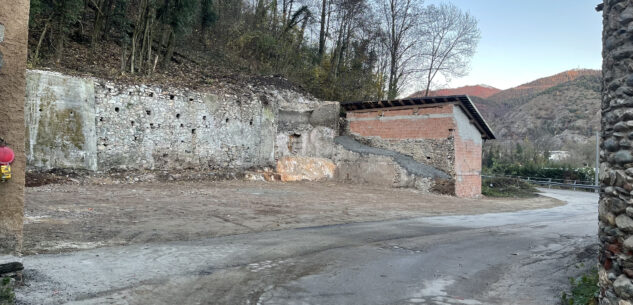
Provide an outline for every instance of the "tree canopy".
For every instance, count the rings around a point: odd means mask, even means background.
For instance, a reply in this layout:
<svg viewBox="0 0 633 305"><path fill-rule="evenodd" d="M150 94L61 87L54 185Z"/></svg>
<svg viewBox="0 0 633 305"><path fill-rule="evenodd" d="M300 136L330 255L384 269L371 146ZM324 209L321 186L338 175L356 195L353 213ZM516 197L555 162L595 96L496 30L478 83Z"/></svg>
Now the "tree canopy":
<svg viewBox="0 0 633 305"><path fill-rule="evenodd" d="M112 77L123 76L145 79L168 78L188 70L197 70L191 81L209 81L206 76L222 73L266 75L281 75L301 86L319 98L329 100L368 100L399 97L408 90L426 89L432 86L436 75L452 76L461 75L467 70L468 60L474 53L479 37L477 20L452 5L426 6L419 0L31 0L31 12L29 61L31 66L54 66L88 72L105 73Z"/></svg>

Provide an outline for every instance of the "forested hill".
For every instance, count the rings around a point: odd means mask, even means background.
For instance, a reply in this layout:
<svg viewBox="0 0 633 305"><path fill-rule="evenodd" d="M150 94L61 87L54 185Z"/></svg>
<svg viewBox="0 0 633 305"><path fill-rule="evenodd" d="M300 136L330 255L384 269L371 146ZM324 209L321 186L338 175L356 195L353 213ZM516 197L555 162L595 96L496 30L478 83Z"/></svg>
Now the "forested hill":
<svg viewBox="0 0 633 305"><path fill-rule="evenodd" d="M498 92L486 98L471 95L470 99L474 102L501 142L531 142L550 150L567 149L572 145L579 145L592 142L596 132L600 127L600 106L601 72L597 70L580 69L567 71L543 78L512 88Z"/></svg>
<svg viewBox="0 0 633 305"><path fill-rule="evenodd" d="M471 86L465 86L457 88L440 89L436 90L429 91L428 96L438 96L461 95L468 95L472 97L487 98L502 91L502 90L490 86L484 85L475 85ZM409 96L412 97L421 97L426 95L426 91L419 91Z"/></svg>
<svg viewBox="0 0 633 305"><path fill-rule="evenodd" d="M373 100L398 96L410 80L421 75L412 75L413 71L453 71L457 73L465 67L479 40L478 21L452 4L426 5L421 1L385 0L31 0L31 14L29 34L29 64L31 68L48 68L74 74L83 74L121 81L172 85L197 89L218 87L228 82L240 82L253 76L274 76L286 79L323 100ZM430 56L450 56L453 67L439 66L432 63L445 62L425 55L430 47L442 51ZM443 45L433 45L433 35L445 35L459 32L454 41L441 40ZM459 44L460 54L451 54L455 42ZM431 21L424 23L416 22L422 19Z"/></svg>
<svg viewBox="0 0 633 305"><path fill-rule="evenodd" d="M549 88L538 93L525 97L525 102L507 111L505 115L499 117L493 124L495 131L500 138L508 140L517 140L528 139L534 142L539 141L547 144L554 149L559 149L570 143L585 143L593 141L594 133L600 129L600 102L601 76L587 74Z"/></svg>
<svg viewBox="0 0 633 305"><path fill-rule="evenodd" d="M550 76L541 78L522 85L499 92L487 98L496 102L500 102L510 107L523 104L527 98L544 91L550 88L566 82L572 81L580 77L587 76L601 76L601 71L588 69L575 69L566 71Z"/></svg>

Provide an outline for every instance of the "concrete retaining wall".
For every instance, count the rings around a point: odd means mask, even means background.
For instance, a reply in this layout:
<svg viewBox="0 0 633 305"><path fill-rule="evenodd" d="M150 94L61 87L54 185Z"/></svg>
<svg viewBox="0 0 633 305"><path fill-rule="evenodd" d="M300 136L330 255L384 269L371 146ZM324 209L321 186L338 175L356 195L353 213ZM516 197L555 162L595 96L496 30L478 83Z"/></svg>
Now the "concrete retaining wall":
<svg viewBox="0 0 633 305"><path fill-rule="evenodd" d="M26 153L29 167L42 168L78 168L92 170L97 170L97 160L95 116L95 85L93 79L87 79L67 77L57 73L28 71L25 110L25 118L27 130Z"/></svg>
<svg viewBox="0 0 633 305"><path fill-rule="evenodd" d="M206 169L241 170L275 165L276 159L288 155L331 158L338 125L338 103L324 103L294 91L270 87L246 88L239 94L218 94L152 86L118 84L97 79L74 77L46 71L28 71L26 117L28 129L27 150L29 168L41 170L68 168L96 171L123 170L151 170Z"/></svg>

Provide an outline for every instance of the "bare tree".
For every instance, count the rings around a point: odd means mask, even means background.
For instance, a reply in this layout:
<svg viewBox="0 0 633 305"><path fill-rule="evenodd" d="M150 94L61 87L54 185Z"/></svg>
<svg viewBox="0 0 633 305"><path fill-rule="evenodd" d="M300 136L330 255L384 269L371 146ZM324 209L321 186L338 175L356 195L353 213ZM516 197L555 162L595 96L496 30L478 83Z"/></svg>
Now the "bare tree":
<svg viewBox="0 0 633 305"><path fill-rule="evenodd" d="M421 70L425 75L425 96L428 96L429 90L436 76L441 75L446 78L463 76L467 73L470 60L474 54L480 37L480 32L475 18L466 12L462 12L459 8L451 4L442 4L438 6L432 4L424 9L424 22L420 24L419 31L420 42L419 53L421 61Z"/></svg>
<svg viewBox="0 0 633 305"><path fill-rule="evenodd" d="M389 66L388 89L387 93L389 100L398 96L408 76L415 71L410 68L414 67L413 62L416 57L415 48L417 44L416 30L421 14L423 1L417 0L380 0L380 7L383 17L383 31L385 32L387 48L389 52Z"/></svg>
<svg viewBox="0 0 633 305"><path fill-rule="evenodd" d="M326 40L326 26L327 22L326 21L326 17L328 16L328 12L327 12L329 7L328 2L327 0L322 0L321 14L320 23L319 42L319 46L318 53L319 59L320 61L324 53Z"/></svg>

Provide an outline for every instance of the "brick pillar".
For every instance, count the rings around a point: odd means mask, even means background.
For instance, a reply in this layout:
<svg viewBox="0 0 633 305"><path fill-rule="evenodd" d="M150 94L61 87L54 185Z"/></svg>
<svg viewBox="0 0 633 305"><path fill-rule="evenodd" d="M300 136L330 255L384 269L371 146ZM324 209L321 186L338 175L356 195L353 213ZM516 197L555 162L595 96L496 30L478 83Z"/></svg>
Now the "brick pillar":
<svg viewBox="0 0 633 305"><path fill-rule="evenodd" d="M12 180L0 184L0 254L20 252L22 232L24 204L25 148L25 128L24 113L27 48L29 9L29 0L0 0L0 70L0 137L6 141L16 154L15 162L12 164L13 174Z"/></svg>
<svg viewBox="0 0 633 305"><path fill-rule="evenodd" d="M633 152L632 148L633 130L633 2L629 0L606 0L603 7L603 80L602 103L602 139L600 147L600 177L601 186L599 206L599 236L601 243L599 260L600 305L631 305L633 298L633 207Z"/></svg>

